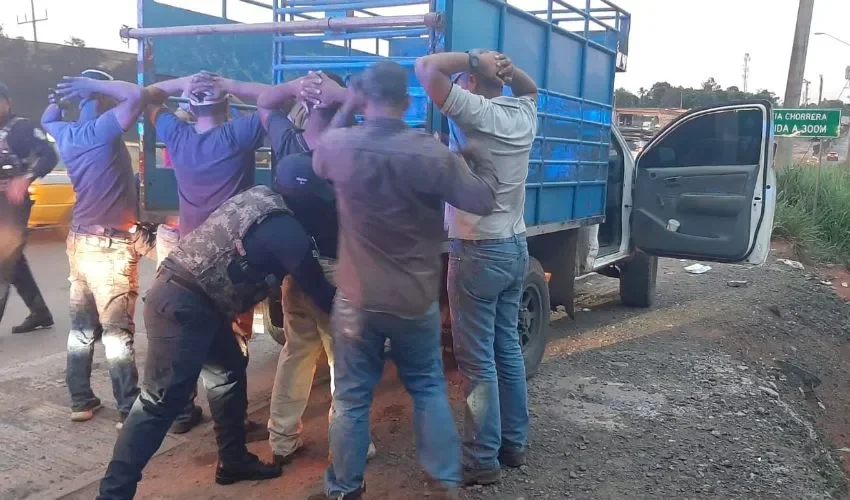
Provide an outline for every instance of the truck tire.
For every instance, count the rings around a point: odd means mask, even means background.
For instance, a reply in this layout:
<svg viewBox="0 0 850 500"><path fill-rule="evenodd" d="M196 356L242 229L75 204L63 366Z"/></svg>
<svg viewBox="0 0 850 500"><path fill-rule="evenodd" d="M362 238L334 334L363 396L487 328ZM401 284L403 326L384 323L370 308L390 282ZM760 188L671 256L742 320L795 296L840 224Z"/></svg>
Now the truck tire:
<svg viewBox="0 0 850 500"><path fill-rule="evenodd" d="M267 334L279 344L282 346L286 343L283 328L283 311L279 293L269 297L262 302L263 325L265 333Z"/></svg>
<svg viewBox="0 0 850 500"><path fill-rule="evenodd" d="M548 329L550 314L550 297L544 270L541 264L537 259L530 257L520 304L518 323L518 330L526 371L526 378L531 378L538 372L548 338Z"/></svg>
<svg viewBox="0 0 850 500"><path fill-rule="evenodd" d="M654 298L657 276L658 258L639 251L630 259L620 264L620 296L623 304L630 307L648 308L652 305Z"/></svg>

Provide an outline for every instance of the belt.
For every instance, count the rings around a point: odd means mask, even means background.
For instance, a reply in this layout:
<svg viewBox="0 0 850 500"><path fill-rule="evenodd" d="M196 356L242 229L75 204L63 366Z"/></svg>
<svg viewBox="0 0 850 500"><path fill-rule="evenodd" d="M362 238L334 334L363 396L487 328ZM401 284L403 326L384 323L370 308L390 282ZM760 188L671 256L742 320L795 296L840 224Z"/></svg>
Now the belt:
<svg viewBox="0 0 850 500"><path fill-rule="evenodd" d="M195 280L184 277L173 270L161 265L156 272L156 278L161 280L166 283L171 283L185 290L209 299L208 295Z"/></svg>
<svg viewBox="0 0 850 500"><path fill-rule="evenodd" d="M70 229L75 233L119 239L123 239L130 240L134 235L130 232L106 227L98 225L75 225Z"/></svg>

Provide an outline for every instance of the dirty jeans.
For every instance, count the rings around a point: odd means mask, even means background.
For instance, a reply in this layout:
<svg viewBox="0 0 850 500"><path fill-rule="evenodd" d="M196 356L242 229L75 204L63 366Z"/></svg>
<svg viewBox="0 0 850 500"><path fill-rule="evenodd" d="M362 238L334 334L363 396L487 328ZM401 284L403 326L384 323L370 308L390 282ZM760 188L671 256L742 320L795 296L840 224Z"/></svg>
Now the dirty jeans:
<svg viewBox="0 0 850 500"><path fill-rule="evenodd" d="M156 264L158 268L162 262L170 253L178 243L180 238L178 229L165 224L161 224L157 227L156 240ZM196 407L197 384L185 408L178 416L175 420L176 423L189 422L193 421L193 413Z"/></svg>
<svg viewBox="0 0 850 500"><path fill-rule="evenodd" d="M32 203L28 198L22 205L14 205L7 200L4 192L0 190L0 235L2 235L2 244L0 244L0 321L4 314L11 286L15 287L31 314L50 314L33 276L27 260L23 252L27 236L27 225Z"/></svg>
<svg viewBox="0 0 850 500"><path fill-rule="evenodd" d="M99 499L128 499L133 497L143 469L159 447L173 422L196 386L199 374L204 383L214 423L219 459L225 465L239 462L246 454L244 423L247 405L247 362L232 331L229 319L222 315L209 298L192 291L175 282L168 272L160 270L154 283L144 299L144 318L149 345L145 364L143 388L126 421L115 445L112 459L101 483Z"/></svg>
<svg viewBox="0 0 850 500"><path fill-rule="evenodd" d="M335 385L329 436L332 459L324 478L329 497L356 491L363 484L369 441L369 413L375 389L382 375L386 353L384 347L386 339L391 339L393 349L388 353L397 367L398 376L414 401L414 427L419 461L430 477L448 487L457 487L461 481L459 440L448 398L446 380L443 371L439 305L435 302L423 317L409 319L387 314L364 311L354 307L337 292L331 322L334 333Z"/></svg>
<svg viewBox="0 0 850 500"><path fill-rule="evenodd" d="M134 337L135 330L134 317L136 300L138 293L138 254L126 238L113 238L70 231L66 241L70 270L70 306L71 328L68 338L66 380L70 393L72 410L79 411L88 408L96 399L90 384L90 380L95 341L100 338L103 344L118 410L124 414L129 412L138 394L138 374L135 362Z"/></svg>
<svg viewBox="0 0 850 500"><path fill-rule="evenodd" d="M451 313L454 354L465 381L466 402L463 433L463 465L471 469L490 469L499 467L498 456L500 448L516 451L522 451L527 444L529 423L527 389L524 364L517 327L519 306L523 291L523 283L529 259L525 235L519 235L511 239L475 241L452 240L449 257L448 286Z"/></svg>
<svg viewBox="0 0 850 500"><path fill-rule="evenodd" d="M284 311L284 335L286 340L279 357L270 403L270 415L268 423L270 449L274 454L284 456L292 454L298 448L302 429L302 418L308 402L314 378L316 363L323 348L327 355L331 378L331 394L334 390L334 360L329 316L314 304L311 298L298 286L293 277L289 274L284 280L282 286L282 303ZM327 278L332 281L332 265L322 262Z"/></svg>

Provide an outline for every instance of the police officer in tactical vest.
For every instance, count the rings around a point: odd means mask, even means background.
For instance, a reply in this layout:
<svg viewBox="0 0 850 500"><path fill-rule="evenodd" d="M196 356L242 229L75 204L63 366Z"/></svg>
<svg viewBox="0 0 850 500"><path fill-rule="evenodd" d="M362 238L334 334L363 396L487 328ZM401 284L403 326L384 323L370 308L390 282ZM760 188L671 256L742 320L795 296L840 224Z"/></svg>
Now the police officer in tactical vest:
<svg viewBox="0 0 850 500"><path fill-rule="evenodd" d="M57 164L58 156L42 130L34 126L30 120L12 114L10 90L0 82L0 192L0 275L0 320L4 313L11 285L14 285L30 312L29 316L19 325L12 328L12 333L25 333L52 326L54 321L35 281L23 251L26 240L27 226L32 202L29 197L28 189L33 180L49 173Z"/></svg>
<svg viewBox="0 0 850 500"><path fill-rule="evenodd" d="M280 196L266 186L256 186L227 200L199 226L179 242L158 269L155 281L144 299L144 317L149 347L142 390L121 430L112 458L100 487L100 499L132 499L144 467L159 447L171 424L191 394L199 374L204 382L215 426L219 459L214 478L218 484L231 484L238 481L267 479L280 476L280 466L262 463L246 449L244 422L247 404L246 381L246 361L232 332L231 322L238 314L248 310L262 300L290 274L321 309L329 313L335 290L325 278L310 239Z"/></svg>

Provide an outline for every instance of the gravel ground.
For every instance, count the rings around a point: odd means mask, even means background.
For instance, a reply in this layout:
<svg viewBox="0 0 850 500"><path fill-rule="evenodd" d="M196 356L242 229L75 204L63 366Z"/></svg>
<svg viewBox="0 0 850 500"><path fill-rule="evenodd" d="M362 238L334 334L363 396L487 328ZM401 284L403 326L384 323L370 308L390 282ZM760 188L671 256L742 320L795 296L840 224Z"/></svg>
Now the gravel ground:
<svg viewBox="0 0 850 500"><path fill-rule="evenodd" d="M617 281L596 277L581 283L581 310L576 319L553 322L549 347L541 371L529 384L532 424L528 466L506 471L499 485L464 489L463 499L625 498L847 498L847 481L839 448L850 447L850 342L850 307L821 282L820 272L794 269L776 261L757 269L716 265L706 275L689 275L682 270L688 263L669 259L660 266L656 306L648 310L626 309L617 303ZM316 390L305 421L305 440L309 446L300 460L287 467L281 480L218 487L211 484L215 455L211 436L198 431L198 439L155 459L146 471L138 498L303 498L319 489L327 455L326 432L327 390ZM409 401L389 366L373 407L372 426L379 453L367 472L368 498L417 499L429 496L416 462L411 430ZM458 418L462 407L461 380L456 372L449 371L450 390ZM265 442L252 443L252 450L266 458L270 456ZM67 498L91 498L91 487ZM265 409L254 414L256 420L266 419ZM734 288L729 281L745 281Z"/></svg>

